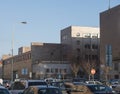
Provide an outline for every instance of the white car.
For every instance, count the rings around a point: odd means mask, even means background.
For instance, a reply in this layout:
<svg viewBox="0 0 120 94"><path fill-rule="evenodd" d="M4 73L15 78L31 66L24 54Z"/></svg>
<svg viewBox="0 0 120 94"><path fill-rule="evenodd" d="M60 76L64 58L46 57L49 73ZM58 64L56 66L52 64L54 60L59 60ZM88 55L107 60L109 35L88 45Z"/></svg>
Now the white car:
<svg viewBox="0 0 120 94"><path fill-rule="evenodd" d="M91 84L102 85L102 83L98 81L85 81L86 84Z"/></svg>

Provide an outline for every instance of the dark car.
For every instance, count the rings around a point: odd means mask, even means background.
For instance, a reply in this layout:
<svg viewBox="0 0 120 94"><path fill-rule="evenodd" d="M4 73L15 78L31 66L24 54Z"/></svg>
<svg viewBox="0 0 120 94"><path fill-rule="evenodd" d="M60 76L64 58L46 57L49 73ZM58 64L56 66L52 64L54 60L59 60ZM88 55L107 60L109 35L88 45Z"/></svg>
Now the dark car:
<svg viewBox="0 0 120 94"><path fill-rule="evenodd" d="M18 94L62 94L62 92L60 88L52 86L31 86L27 88L21 93Z"/></svg>
<svg viewBox="0 0 120 94"><path fill-rule="evenodd" d="M101 85L89 84L90 85L86 85L90 90L92 92L95 94L116 94L115 91L114 91L109 87L105 85Z"/></svg>
<svg viewBox="0 0 120 94"><path fill-rule="evenodd" d="M4 88L6 87L0 86L0 94L9 94L11 93L7 90L9 89Z"/></svg>

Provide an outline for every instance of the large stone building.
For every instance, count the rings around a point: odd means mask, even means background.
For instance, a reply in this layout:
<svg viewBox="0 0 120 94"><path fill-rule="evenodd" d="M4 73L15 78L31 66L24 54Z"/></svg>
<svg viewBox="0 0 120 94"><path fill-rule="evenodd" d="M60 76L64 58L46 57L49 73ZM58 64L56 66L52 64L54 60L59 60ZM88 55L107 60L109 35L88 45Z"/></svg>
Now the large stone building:
<svg viewBox="0 0 120 94"><path fill-rule="evenodd" d="M63 47L62 49L63 45L54 43L34 43L36 42L32 43L31 48L32 63L33 77L40 78L38 77L42 78L51 77L56 78L60 78L64 76L64 78L69 77L71 76L70 65L71 64L67 61L64 61L66 60L62 57Z"/></svg>
<svg viewBox="0 0 120 94"><path fill-rule="evenodd" d="M95 76L98 80L99 78L99 49L100 37L99 28L93 27L86 27L74 26L70 26L62 30L61 31L61 44L65 44L68 45L69 48L66 49L65 52L68 56L67 55L68 59L71 60L71 59L68 58L73 58L73 57L77 59L72 62L77 62L82 64L80 68L79 69L78 76L82 77L86 76L85 74L90 75L92 74L90 72L92 68L95 68L96 72L96 76ZM78 65L79 67L79 64ZM82 68L83 67L85 68Z"/></svg>
<svg viewBox="0 0 120 94"><path fill-rule="evenodd" d="M58 78L59 76L59 78L64 76L64 79L67 75L67 78L70 74L71 73L69 67L70 69L70 64L66 61L62 60L61 49L61 44L44 43L40 43L34 42L32 44L31 42L31 47L23 47L19 48L18 53L18 55L13 56L13 58L9 56L5 58L4 56L3 61L3 78L6 79L12 79L12 67L13 69L13 79L19 78L24 79L37 79L49 77ZM12 62L13 59L13 64Z"/></svg>
<svg viewBox="0 0 120 94"><path fill-rule="evenodd" d="M28 79L32 78L33 79L37 79L49 77L60 78L65 78L72 77L71 75L73 70L71 70L71 62L73 65L76 61L77 63L77 67L74 68L77 69L78 67L78 75L76 76L83 77L87 77L87 75L91 75L90 72L91 69L94 68L96 69L96 73L95 77L98 78L99 78L99 39L100 37L99 32L99 28L93 27L85 27L75 26L71 26L61 30L61 43L41 43L33 42L30 47L25 47L19 48L18 53L18 55L16 55L13 57L9 56L8 58L3 58L3 73L4 71L3 78L6 79L11 79L12 75L11 77L12 70L11 72L12 66L13 68L13 75L14 79L17 78L23 78ZM86 68L86 64L90 65ZM82 64L82 66L79 66L79 64ZM12 59L13 61L13 65L12 64Z"/></svg>
<svg viewBox="0 0 120 94"><path fill-rule="evenodd" d="M104 71L101 71L101 75L105 76L107 77L101 77L104 79L120 79L120 40L119 42L120 38L120 5L115 7L114 7L105 11L101 13L100 14L100 36L101 34L100 43L100 60L102 65L101 68Z"/></svg>

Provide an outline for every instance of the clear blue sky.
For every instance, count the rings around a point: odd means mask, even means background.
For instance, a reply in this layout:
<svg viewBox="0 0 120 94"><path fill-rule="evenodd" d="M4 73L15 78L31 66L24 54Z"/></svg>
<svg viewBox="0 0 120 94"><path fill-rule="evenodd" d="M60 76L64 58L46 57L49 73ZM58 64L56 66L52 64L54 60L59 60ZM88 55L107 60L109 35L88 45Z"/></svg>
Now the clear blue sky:
<svg viewBox="0 0 120 94"><path fill-rule="evenodd" d="M14 31L14 51L15 55L17 53L17 49L22 46L30 46L31 42L36 42L55 43L60 43L60 30L65 28L71 25L83 26L98 27L99 27L99 13L104 11L108 9L109 1L110 0L1 0L0 3L0 51L0 57L4 54L10 54L11 52L12 31L13 33ZM113 7L116 6L120 4L120 0L111 0L110 4L112 8ZM28 24L24 25L19 22L26 21L27 21Z"/></svg>

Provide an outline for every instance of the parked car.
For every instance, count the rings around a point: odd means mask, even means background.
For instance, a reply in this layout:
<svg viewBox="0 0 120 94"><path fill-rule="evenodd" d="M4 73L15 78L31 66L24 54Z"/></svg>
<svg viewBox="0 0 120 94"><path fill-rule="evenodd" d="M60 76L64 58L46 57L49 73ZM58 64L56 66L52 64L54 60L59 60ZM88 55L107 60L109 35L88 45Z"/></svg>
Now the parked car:
<svg viewBox="0 0 120 94"><path fill-rule="evenodd" d="M72 82L83 82L83 83L87 80L84 78L73 78Z"/></svg>
<svg viewBox="0 0 120 94"><path fill-rule="evenodd" d="M104 84L99 81L85 81L86 84L94 84L101 85Z"/></svg>
<svg viewBox="0 0 120 94"><path fill-rule="evenodd" d="M112 90L109 86L103 85L89 84L85 85L90 89L90 91L94 93L95 94L116 94L115 91Z"/></svg>
<svg viewBox="0 0 120 94"><path fill-rule="evenodd" d="M52 86L31 86L29 87L22 92L19 92L19 94L62 94L62 92L60 88Z"/></svg>
<svg viewBox="0 0 120 94"><path fill-rule="evenodd" d="M90 90L86 85L81 84L77 85L79 84L75 85L74 83L65 83L66 92L69 94L93 94Z"/></svg>
<svg viewBox="0 0 120 94"><path fill-rule="evenodd" d="M109 87L105 85L89 84L84 84L76 85L72 83L66 83L65 85L67 89L68 87L67 92L70 94L118 94L114 91Z"/></svg>
<svg viewBox="0 0 120 94"><path fill-rule="evenodd" d="M24 84L25 88L29 87L30 86L43 85L47 86L47 82L46 82L43 80L22 80L19 82L22 82Z"/></svg>
<svg viewBox="0 0 120 94"><path fill-rule="evenodd" d="M15 81L11 86L9 89L10 90L12 94L18 94L18 92L22 92L22 91L30 86L37 86L38 85L47 86L47 83L43 80L23 80L19 81Z"/></svg>
<svg viewBox="0 0 120 94"><path fill-rule="evenodd" d="M7 90L9 89L4 88L6 87L0 86L0 94L12 94Z"/></svg>

